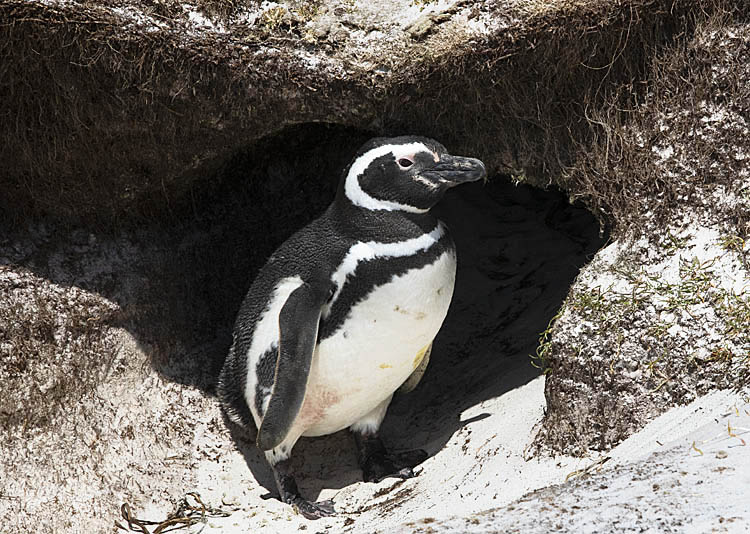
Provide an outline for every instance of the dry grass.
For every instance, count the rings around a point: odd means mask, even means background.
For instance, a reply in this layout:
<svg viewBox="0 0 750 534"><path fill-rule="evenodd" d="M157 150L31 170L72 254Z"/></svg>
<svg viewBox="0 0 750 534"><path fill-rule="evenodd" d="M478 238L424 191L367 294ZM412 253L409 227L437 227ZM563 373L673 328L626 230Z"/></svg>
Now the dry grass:
<svg viewBox="0 0 750 534"><path fill-rule="evenodd" d="M483 42L469 42L443 52L434 50L430 41L425 44L425 62L399 76L401 83L393 88L391 104L398 105L397 109L387 107L383 114L390 119L387 128L410 130L415 124L458 150L480 155L495 170L542 187L561 181L560 177L591 144L598 145L596 117L631 102L646 91L642 83L648 76L652 57L678 33L691 31L696 14L694 2L668 2L648 1L613 4L600 2L559 2L549 5L529 4L521 26L511 26ZM616 221L609 215L605 202L590 199L589 203L608 224ZM575 196L581 196L577 183L569 179L562 184ZM400 111L405 107L398 94L408 94L408 110L415 117L407 117ZM718 1L705 6L706 10L717 9ZM633 92L626 93L622 87L629 87Z"/></svg>
<svg viewBox="0 0 750 534"><path fill-rule="evenodd" d="M647 222L663 224L687 206L705 206L715 222L726 226L728 232L744 238L750 235L750 203L747 198L722 205L711 198L723 191L734 192L747 165L741 154L750 152L750 134L741 118L747 116L750 98L750 45L742 35L743 25L732 31L732 21L750 15L737 6L736 11L725 8L719 10L702 22L697 36L685 35L672 46L658 54L648 70L646 84L626 84L610 95L608 103L592 111L586 127L590 128L592 143L579 145L575 163L565 169L562 181L573 198L580 198L619 230L642 233ZM710 125L711 110L721 108L725 115L716 127ZM643 217L650 212L654 218Z"/></svg>
<svg viewBox="0 0 750 534"><path fill-rule="evenodd" d="M59 419L75 412L77 403L98 385L115 357L116 348L108 331L108 325L113 320L116 307L101 298L74 288L61 288L27 273L19 274L8 268L0 267L0 362L0 398L4 399L0 413L0 430L18 437L31 430L56 428L59 424Z"/></svg>
<svg viewBox="0 0 750 534"><path fill-rule="evenodd" d="M232 155L265 134L277 131L283 126L283 118L300 108L319 111L309 114L309 120L323 120L336 102L328 100L321 73L305 73L306 84L322 90L290 89L289 80L299 73L288 49L281 47L264 54L261 37L232 38L215 34L195 34L185 31L183 19L143 9L151 18L123 18L95 2L52 6L31 1L11 0L0 5L0 54L9 59L0 64L0 117L1 134L0 165L7 171L2 178L4 193L0 201L5 216L19 220L31 214L49 214L67 220L111 223L165 220L190 207L190 186L213 175ZM163 26L149 26L155 20Z"/></svg>
<svg viewBox="0 0 750 534"><path fill-rule="evenodd" d="M389 133L413 132L437 137L453 150L482 156L493 169L540 186L558 181L562 171L575 163L580 150L601 135L592 124L600 110L631 96L622 94L622 84L637 84L647 76L651 56L677 33L690 32L698 6L695 1L649 0L498 4L491 8L498 14L516 21L482 39L469 39L458 29L435 35L383 59L383 74L373 74L370 67L360 67L347 49L303 39L300 16L273 29L229 24L233 16L255 3L208 0L197 5L204 13L214 13L232 27L230 34L185 31L185 13L172 2L126 4L147 17L142 19L117 16L106 4L87 2L51 6L32 1L10 0L0 5L0 52L10 59L0 65L0 165L7 171L1 208L17 220L34 213L99 223L169 219L192 208L191 191L211 177L232 156L287 125L321 121ZM583 180L570 179L566 183L573 195L584 195L600 214L611 215L609 200L599 201ZM296 53L308 50L324 60L317 68L307 68ZM710 13L721 1L701 2L700 9ZM344 79L326 65L346 65Z"/></svg>

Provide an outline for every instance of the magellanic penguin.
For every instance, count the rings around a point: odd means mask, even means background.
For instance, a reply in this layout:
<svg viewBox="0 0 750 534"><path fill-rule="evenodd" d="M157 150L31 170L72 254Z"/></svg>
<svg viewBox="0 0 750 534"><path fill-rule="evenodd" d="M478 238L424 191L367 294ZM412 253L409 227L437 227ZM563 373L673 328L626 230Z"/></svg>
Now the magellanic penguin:
<svg viewBox="0 0 750 534"><path fill-rule="evenodd" d="M481 160L450 155L440 143L421 137L373 138L361 148L342 177L335 200L321 216L283 242L260 271L243 302L235 324L233 343L220 376L217 393L230 419L249 428L257 427L257 443L273 469L281 500L296 507L305 516L312 519L334 514L333 502L309 502L301 496L290 470L290 452L300 437L331 434L347 427L353 432L365 481L377 481L389 476L408 478L414 476L412 468L428 457L422 450L389 454L377 433L395 391L414 388L424 370L434 338L448 311L454 287L456 268L455 246L446 226L428 212L451 187L487 177Z"/></svg>

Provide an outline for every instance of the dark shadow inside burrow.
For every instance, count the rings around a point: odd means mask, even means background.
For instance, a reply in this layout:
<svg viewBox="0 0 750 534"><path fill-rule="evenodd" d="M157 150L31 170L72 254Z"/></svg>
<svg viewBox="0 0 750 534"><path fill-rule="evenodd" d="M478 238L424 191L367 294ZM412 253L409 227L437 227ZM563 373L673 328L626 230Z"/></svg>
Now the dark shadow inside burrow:
<svg viewBox="0 0 750 534"><path fill-rule="evenodd" d="M531 359L540 336L559 309L579 270L605 242L596 219L582 205L571 205L563 192L554 188L545 191L525 185L516 185L506 176L494 175L485 183L468 184L450 191L433 212L450 227L457 244L459 261L455 295L446 321L436 340L430 364L421 384L412 394L395 397L383 428L386 441L400 448L422 447L436 454L456 430L466 423L460 415L468 408L527 383L540 374ZM216 311L212 314L216 335L183 359L175 353L163 360L157 360L157 368L169 378L202 386L210 391L229 344L234 314L256 271L285 238L323 211L332 198L343 168L368 135L324 126L299 126L238 157L228 165L219 186L208 192L215 200L205 201L202 214L213 237L190 249L211 261L204 265L205 286L214 288L202 298ZM358 479L352 438L345 431L328 437L300 440L294 452L302 489L312 497L324 487L342 487ZM233 428L233 434L256 477L275 492L260 453L252 445L252 438ZM337 444L343 455L329 465L305 464L305 456L321 458L332 444Z"/></svg>
<svg viewBox="0 0 750 534"><path fill-rule="evenodd" d="M280 243L324 210L332 200L343 169L361 144L372 136L367 133L319 124L294 126L252 145L226 162L220 172L193 184L182 197L171 202L172 218L158 224L134 224L119 233L103 235L89 228L56 233L51 224L36 231L37 252L16 254L9 261L20 263L52 281L96 292L119 304L118 323L129 331L149 356L154 367L164 378L212 392L227 351L237 310L258 269ZM597 220L582 206L570 204L562 191L513 184L507 176L491 175L487 183L467 184L450 191L433 212L448 224L458 247L458 276L453 301L443 328L436 339L429 367L418 388L410 394L395 397L383 427L384 440L398 448L423 448L435 455L465 422L461 415L466 409L529 382L541 372L530 362L540 335L560 307L579 270L604 243ZM359 478L350 436L345 431L326 437L300 440L294 454L301 489L311 498L324 487L343 487ZM268 486L271 479L251 438L233 428L234 439L260 482ZM343 454L323 466L304 462L305 457L324 457L332 445Z"/></svg>

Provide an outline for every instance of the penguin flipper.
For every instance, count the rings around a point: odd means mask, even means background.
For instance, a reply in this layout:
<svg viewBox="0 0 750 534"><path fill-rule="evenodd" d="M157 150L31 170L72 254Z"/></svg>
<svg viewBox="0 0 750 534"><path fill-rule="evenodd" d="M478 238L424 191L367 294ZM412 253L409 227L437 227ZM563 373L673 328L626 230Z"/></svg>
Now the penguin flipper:
<svg viewBox="0 0 750 534"><path fill-rule="evenodd" d="M415 369L405 382L401 385L397 391L400 394L408 393L414 390L420 382L426 370L429 361L432 348L432 343L430 343L424 353L421 360Z"/></svg>
<svg viewBox="0 0 750 534"><path fill-rule="evenodd" d="M308 283L303 283L290 294L279 314L279 345L273 384L269 401L257 434L256 443L261 450L267 451L277 446L284 440L301 408L304 399L313 353L316 346L320 316L327 294L326 290Z"/></svg>

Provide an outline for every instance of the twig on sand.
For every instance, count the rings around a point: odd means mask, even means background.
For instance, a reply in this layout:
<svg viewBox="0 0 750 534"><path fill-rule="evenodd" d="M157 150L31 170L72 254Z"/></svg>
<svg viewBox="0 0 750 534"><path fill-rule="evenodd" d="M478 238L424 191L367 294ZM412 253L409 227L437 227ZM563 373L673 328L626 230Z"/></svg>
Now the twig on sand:
<svg viewBox="0 0 750 534"><path fill-rule="evenodd" d="M605 463L612 458L606 456L594 462L588 466L582 469L576 470L568 474L565 479L565 483L572 479L577 478L590 473L595 470L598 470Z"/></svg>
<svg viewBox="0 0 750 534"><path fill-rule="evenodd" d="M164 534L179 529L186 528L199 523L205 523L208 517L225 517L231 514L211 507L203 503L198 493L190 492L183 499L176 512L172 513L168 518L162 521L153 521L135 518L128 503L123 503L121 507L121 516L127 523L127 527L115 520L115 525L122 530L144 534ZM156 526L153 531L148 530L148 526ZM188 497L192 497L194 504L188 501Z"/></svg>

